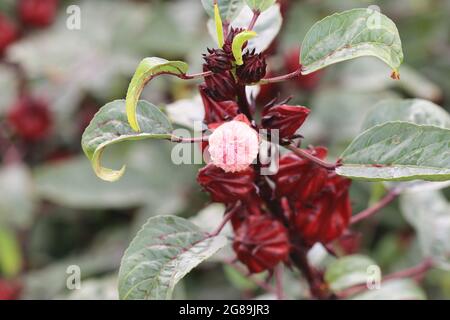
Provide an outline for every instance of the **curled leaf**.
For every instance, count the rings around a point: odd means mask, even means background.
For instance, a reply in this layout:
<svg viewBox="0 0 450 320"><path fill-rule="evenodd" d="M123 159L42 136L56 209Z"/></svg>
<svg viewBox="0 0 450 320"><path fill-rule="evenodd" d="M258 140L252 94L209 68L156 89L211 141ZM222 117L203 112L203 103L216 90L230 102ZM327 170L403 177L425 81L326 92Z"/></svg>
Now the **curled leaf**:
<svg viewBox="0 0 450 320"><path fill-rule="evenodd" d="M179 61L170 61L156 57L149 57L142 60L139 65L129 85L129 86L126 98L126 110L128 121L132 129L137 132L141 131L136 115L136 107L140 96L145 85L155 77L162 74L167 74L181 77L188 71L188 66L185 62Z"/></svg>
<svg viewBox="0 0 450 320"><path fill-rule="evenodd" d="M137 103L138 109L136 117L140 122L142 126L142 132L137 133L131 127L128 122L124 106L125 100L116 100L105 105L98 111L85 131L82 138L82 147L85 154L91 162L94 171L98 177L106 181L112 182L117 180L125 173L125 166L118 170L102 167L101 162L102 155L106 147L120 142L147 139L170 139L171 135L172 127L169 121L161 111L155 106L145 101L140 101Z"/></svg>

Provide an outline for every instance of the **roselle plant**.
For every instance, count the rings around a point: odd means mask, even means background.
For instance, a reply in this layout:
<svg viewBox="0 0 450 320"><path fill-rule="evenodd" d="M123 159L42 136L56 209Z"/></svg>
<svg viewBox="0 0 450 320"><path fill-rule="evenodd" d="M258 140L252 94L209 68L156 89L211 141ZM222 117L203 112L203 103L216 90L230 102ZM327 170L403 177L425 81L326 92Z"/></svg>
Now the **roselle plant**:
<svg viewBox="0 0 450 320"><path fill-rule="evenodd" d="M183 61L170 61L157 57L143 58L130 82L126 99L110 102L100 109L84 132L81 145L97 176L106 181L114 182L125 174L125 165L119 171L102 166L102 155L106 147L121 142L148 139L166 140L178 144L197 144L203 153L205 163L198 173L197 182L213 201L224 204L225 211L215 230L207 232L186 219L174 216L157 216L149 219L133 240L123 257L119 274L119 294L122 299L170 299L175 286L188 272L226 246L231 245L236 257L229 265L244 265L249 276L266 271L268 278L261 286L271 292L270 280L274 279L278 298L285 298L281 284L283 266L298 271L298 276L306 281L312 298L327 299L366 295L367 270L376 265L370 258L354 255L339 258L325 270L311 264L307 253L318 244L332 255L339 256L334 247L335 242L355 241L349 226L373 215L410 187L434 181L450 181L450 116L436 105L417 100L397 100L379 104L367 116L363 129L337 160L330 161L325 146L302 146L301 127L313 111L304 106L291 105L289 97L280 97L275 93L265 105L259 105L249 88L261 88L311 75L332 64L364 56L374 56L392 68L391 78L399 80L403 55L400 37L394 22L378 11L364 8L345 11L328 16L311 27L298 51L297 64L289 57L290 74L272 75L267 70L266 51L280 27L266 23L273 16L280 17L280 5L274 0L201 0L211 19L209 26L217 42L217 48L205 48L203 70L194 74L188 73L189 66ZM170 121L158 107L139 98L144 87L155 78L167 74L188 81L201 81L198 88L204 110L203 130L192 138L177 135ZM408 286L419 293L401 298L420 298L420 290L405 278L418 278L428 269L446 264L448 254L444 248L430 244L424 260L416 266L384 277L382 287ZM390 190L373 205L360 213L353 214L349 190L353 179L389 182ZM261 155L262 144L273 161L269 163ZM227 236L224 229L229 222L233 231ZM275 171L266 170L273 164L277 165Z"/></svg>

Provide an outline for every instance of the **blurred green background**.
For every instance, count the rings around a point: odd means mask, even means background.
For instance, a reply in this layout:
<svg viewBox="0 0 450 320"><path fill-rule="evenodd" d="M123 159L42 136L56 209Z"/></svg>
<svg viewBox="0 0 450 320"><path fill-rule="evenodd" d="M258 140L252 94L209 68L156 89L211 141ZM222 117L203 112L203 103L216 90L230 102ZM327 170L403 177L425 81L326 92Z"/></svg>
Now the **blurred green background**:
<svg viewBox="0 0 450 320"><path fill-rule="evenodd" d="M117 168L125 162L128 166L126 176L117 183L102 182L95 176L80 147L81 133L95 112L106 102L124 98L128 83L139 61L148 55L188 61L191 72L201 71L201 54L214 44L205 27L208 19L199 0L145 1L84 0L60 2L58 16L53 25L42 30L30 30L7 51L5 59L23 67L31 93L49 103L53 120L51 135L40 141L26 144L9 129L6 114L18 95L17 73L9 66L0 63L0 145L1 155L0 178L0 293L5 287L18 289L9 298L34 299L117 299L116 276L123 252L141 225L152 215L174 214L208 220L211 214L220 215L220 206L211 208L201 216L196 216L209 202L194 180L199 166L191 165L175 166L170 160L171 144L154 142L137 143L111 148L105 156L106 163ZM309 143L322 144L330 148L332 156L337 156L359 131L366 112L377 102L386 98L424 98L450 110L450 1L434 0L358 1L354 0L282 1L289 5L277 43L270 49L269 68L277 71L284 62L285 53L299 47L306 32L315 22L331 13L348 9L376 5L397 24L402 41L405 58L400 81L391 81L389 69L373 58L364 58L330 67L322 73L319 84L308 90L290 87L285 92L294 95L294 102L310 107L312 113L302 132ZM355 229L363 234L359 251L372 257L386 273L412 265L421 259L415 230L405 221L397 201L370 221L359 224ZM257 297L262 292L236 271L219 263L221 256L196 268L177 288L176 298L209 298L235 299ZM183 121L170 105L181 98L188 102L196 95L196 83L160 78L144 91L143 98L167 110L174 120ZM424 287L429 299L450 299L450 272L434 270L426 275ZM356 182L351 188L354 213L366 208L384 187L380 184ZM71 265L81 266L82 290L70 290L66 288L67 268ZM81 9L81 30L68 30L66 7L76 3ZM294 297L301 297L306 287L300 280L287 281L296 275L287 273L286 290ZM13 0L0 0L0 9L12 16ZM444 191L448 198L450 191L447 187Z"/></svg>

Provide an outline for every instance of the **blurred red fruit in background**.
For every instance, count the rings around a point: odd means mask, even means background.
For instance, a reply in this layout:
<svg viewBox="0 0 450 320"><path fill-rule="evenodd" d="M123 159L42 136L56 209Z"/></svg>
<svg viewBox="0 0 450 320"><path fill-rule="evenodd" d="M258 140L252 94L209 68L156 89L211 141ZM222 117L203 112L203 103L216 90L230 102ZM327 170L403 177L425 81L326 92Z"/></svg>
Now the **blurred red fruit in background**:
<svg viewBox="0 0 450 320"><path fill-rule="evenodd" d="M29 25L35 27L45 27L50 25L54 20L57 12L58 0L19 0L18 7L19 14L20 18L24 24Z"/></svg>
<svg viewBox="0 0 450 320"><path fill-rule="evenodd" d="M27 96L21 98L9 109L7 117L10 125L16 134L25 140L30 141L35 141L43 139L48 135L52 125L52 115L47 104L43 101Z"/></svg>

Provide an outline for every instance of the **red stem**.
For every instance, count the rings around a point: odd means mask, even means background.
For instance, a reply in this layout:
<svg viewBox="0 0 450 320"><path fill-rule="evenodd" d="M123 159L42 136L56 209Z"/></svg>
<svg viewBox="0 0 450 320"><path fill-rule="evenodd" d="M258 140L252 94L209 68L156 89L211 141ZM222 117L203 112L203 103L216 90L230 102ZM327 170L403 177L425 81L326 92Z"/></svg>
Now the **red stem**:
<svg viewBox="0 0 450 320"><path fill-rule="evenodd" d="M385 207L398 197L400 193L398 189L392 189L378 202L374 205L351 217L350 224L354 224L359 222L372 216Z"/></svg>
<svg viewBox="0 0 450 320"><path fill-rule="evenodd" d="M189 75L190 74L185 74L180 76L181 79L188 80L205 77L207 77L213 74L212 71L205 71L207 72L203 72Z"/></svg>
<svg viewBox="0 0 450 320"><path fill-rule="evenodd" d="M218 235L222 231L225 226L232 218L236 213L237 211L237 209L240 205L241 204L239 200L234 206L224 217L221 223L216 229L216 230L209 234L209 237L214 237Z"/></svg>
<svg viewBox="0 0 450 320"><path fill-rule="evenodd" d="M276 288L276 292L277 300L284 300L283 280L283 265L281 264L275 268L275 276Z"/></svg>
<svg viewBox="0 0 450 320"><path fill-rule="evenodd" d="M177 143L195 143L199 142L208 141L209 136L205 136L190 138L185 138L173 135L172 137L171 135L170 141Z"/></svg>
<svg viewBox="0 0 450 320"><path fill-rule="evenodd" d="M296 147L296 146L292 144L285 147L290 150L300 157L307 159L328 170L332 171L336 169L336 164L329 163L322 160L301 149Z"/></svg>
<svg viewBox="0 0 450 320"><path fill-rule="evenodd" d="M271 78L267 78L260 80L259 84L263 85L266 84L282 82L297 77L301 74L301 68L300 68L295 71L281 76Z"/></svg>
<svg viewBox="0 0 450 320"><path fill-rule="evenodd" d="M426 258L421 262L417 265L403 270L398 271L384 277L383 276L382 282L383 282L395 279L408 278L413 278L417 280L416 278L423 276L427 271L433 267L432 259ZM367 289L367 284L358 284L341 291L338 295L339 298L346 298L364 291Z"/></svg>
<svg viewBox="0 0 450 320"><path fill-rule="evenodd" d="M252 31L261 13L262 12L256 11L255 12L254 10L252 19L247 29L248 31Z"/></svg>

